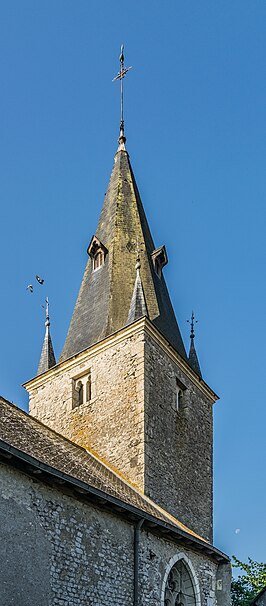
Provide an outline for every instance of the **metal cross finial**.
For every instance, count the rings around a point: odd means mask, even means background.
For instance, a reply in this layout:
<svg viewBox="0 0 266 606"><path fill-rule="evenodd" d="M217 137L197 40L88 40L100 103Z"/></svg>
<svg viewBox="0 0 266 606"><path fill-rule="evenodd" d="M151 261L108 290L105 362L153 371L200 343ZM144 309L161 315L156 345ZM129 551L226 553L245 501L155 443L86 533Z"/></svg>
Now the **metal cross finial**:
<svg viewBox="0 0 266 606"><path fill-rule="evenodd" d="M126 139L124 132L124 99L123 80L126 74L133 66L126 68L124 64L124 45L121 45L120 59L120 69L117 76L112 81L120 80L120 135L118 141L120 145L121 149L125 149L125 146L124 146Z"/></svg>
<svg viewBox="0 0 266 606"><path fill-rule="evenodd" d="M194 339L195 336L194 327L195 324L198 323L198 320L195 320L194 310L193 312L192 310L191 319L186 321L190 324L191 329L190 338L193 339Z"/></svg>

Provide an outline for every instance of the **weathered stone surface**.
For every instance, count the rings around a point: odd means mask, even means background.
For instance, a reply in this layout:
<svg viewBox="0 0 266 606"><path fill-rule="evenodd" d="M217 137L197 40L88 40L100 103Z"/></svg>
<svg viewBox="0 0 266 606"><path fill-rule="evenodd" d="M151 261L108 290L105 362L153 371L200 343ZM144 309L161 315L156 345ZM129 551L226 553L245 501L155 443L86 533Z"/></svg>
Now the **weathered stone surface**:
<svg viewBox="0 0 266 606"><path fill-rule="evenodd" d="M144 379L144 335L138 333L113 344L99 351L95 350L84 357L77 357L71 366L65 366L52 374L47 373L39 385L30 389L30 413L50 427L82 446L94 450L144 491L144 443L143 438L144 416ZM73 409L73 379L91 369L92 395L91 401Z"/></svg>
<svg viewBox="0 0 266 606"><path fill-rule="evenodd" d="M77 606L87 604L97 606L108 605L121 606L132 601L132 583L133 561L132 542L133 528L112 516L91 507L87 507L77 501L54 490L33 482L23 475L13 471L1 469L2 483L1 496L9 506L13 506L14 496L21 513L17 526L17 534L16 541L19 546L20 559L16 560L17 550L12 561L16 574L14 585L8 584L6 588L6 602L1 602L1 606L34 604L25 595L25 600L20 600L20 585L25 586L30 577L25 577L20 561L27 560L28 569L31 569L31 584L35 583L35 605L42 606ZM34 530L26 542L23 529L30 519ZM8 517L6 527L2 529L4 540L9 541L9 522ZM0 570L1 592L7 567ZM47 541L38 543L39 534L36 530L37 525ZM39 593L39 584L44 591ZM41 571L45 579L41 579Z"/></svg>
<svg viewBox="0 0 266 606"><path fill-rule="evenodd" d="M226 564L219 564L216 574L216 594L217 606L224 606L224 604L231 603L229 594L231 585L232 573L231 566L229 562ZM266 595L265 597L265 602L258 602L258 606L266 606ZM257 606L257 601L255 605Z"/></svg>
<svg viewBox="0 0 266 606"><path fill-rule="evenodd" d="M10 403L0 398L0 457L3 454L11 464L20 462L29 473L34 468L33 475L51 474L52 478L56 477L58 481L74 486L81 485L83 489L90 491L95 489L97 493L105 494L109 503L118 499L122 506L130 507L144 517L151 516L164 524L169 524L182 532L188 533L192 539L201 537L194 537L195 533L165 511L124 478L97 455L90 450L81 447L58 433Z"/></svg>
<svg viewBox="0 0 266 606"><path fill-rule="evenodd" d="M212 541L212 401L210 395L206 395L199 380L166 343L160 342L160 335L155 328L151 334L149 321L143 319L120 333L57 367L27 385L30 395L30 412L44 423L81 445L92 449L114 466L156 502L201 536ZM92 398L90 402L73 408L73 380L90 370L92 382ZM177 378L185 388L180 411L176 410L176 382Z"/></svg>
<svg viewBox="0 0 266 606"><path fill-rule="evenodd" d="M5 513L8 509L13 515L6 517L6 524L2 525L0 549L1 555L0 579L1 587L1 606L23 605L36 606L109 606L133 606L134 550L134 529L132 525L111 513L80 502L54 488L50 488L5 465L0 465L1 489L0 505ZM182 548L179 544L157 536L143 529L140 536L140 606L164 606L162 590L165 577L171 560L183 554L191 565L195 574L194 580L199 592L201 606L215 605L215 586L217 565L209 558L194 551ZM7 547L11 537L14 552ZM229 606L228 595L222 605ZM9 563L4 562L8 551Z"/></svg>
<svg viewBox="0 0 266 606"><path fill-rule="evenodd" d="M152 337L145 336L145 430L145 493L192 529L205 538L212 542L213 492L213 435L212 402L195 383L191 381L178 364L162 348ZM181 408L177 411L176 400L176 379L184 385Z"/></svg>
<svg viewBox="0 0 266 606"><path fill-rule="evenodd" d="M48 535L43 527L39 516L31 505L30 493L24 492L23 487L29 486L27 479L23 477L6 470L4 466L0 465L0 589L0 606L35 606L39 603L43 606L49 606L51 597L50 578L50 565L52 550Z"/></svg>

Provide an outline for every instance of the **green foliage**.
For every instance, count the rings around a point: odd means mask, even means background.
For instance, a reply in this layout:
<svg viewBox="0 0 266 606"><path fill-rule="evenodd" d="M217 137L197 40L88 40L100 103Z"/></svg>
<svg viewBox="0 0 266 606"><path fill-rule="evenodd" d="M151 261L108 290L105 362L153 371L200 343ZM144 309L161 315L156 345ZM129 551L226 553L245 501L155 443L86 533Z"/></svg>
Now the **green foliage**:
<svg viewBox="0 0 266 606"><path fill-rule="evenodd" d="M261 589L266 586L266 563L258 562L254 561L250 558L248 558L248 563L244 563L240 561L234 556L232 558L232 566L239 568L245 572L235 580L232 581L232 587L231 591L232 601L232 606L249 606Z"/></svg>

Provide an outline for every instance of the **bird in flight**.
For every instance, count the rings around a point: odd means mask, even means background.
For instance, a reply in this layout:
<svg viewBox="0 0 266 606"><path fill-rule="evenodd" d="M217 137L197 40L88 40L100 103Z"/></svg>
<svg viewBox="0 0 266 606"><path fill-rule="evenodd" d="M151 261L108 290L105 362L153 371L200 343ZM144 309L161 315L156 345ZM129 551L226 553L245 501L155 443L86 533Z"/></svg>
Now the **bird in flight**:
<svg viewBox="0 0 266 606"><path fill-rule="evenodd" d="M44 279L43 279L37 275L36 274L36 279L39 284L42 285L43 285L44 281Z"/></svg>
<svg viewBox="0 0 266 606"><path fill-rule="evenodd" d="M29 284L26 289L27 290L31 293L33 293L33 285L31 284Z"/></svg>

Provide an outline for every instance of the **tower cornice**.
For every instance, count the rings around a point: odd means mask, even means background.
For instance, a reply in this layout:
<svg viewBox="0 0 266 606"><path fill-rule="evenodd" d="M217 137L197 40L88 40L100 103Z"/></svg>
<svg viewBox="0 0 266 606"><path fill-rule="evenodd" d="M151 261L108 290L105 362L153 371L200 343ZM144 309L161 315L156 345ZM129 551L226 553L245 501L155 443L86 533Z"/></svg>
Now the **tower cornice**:
<svg viewBox="0 0 266 606"><path fill-rule="evenodd" d="M126 339L143 333L145 339L145 333L160 345L165 352L177 365L199 390L213 403L219 399L219 397L204 380L202 380L186 361L173 347L162 334L147 317L143 317L123 328L88 348L61 362L59 362L53 367L42 374L34 377L22 385L29 392L47 381L51 381L55 377L65 371L74 370L78 363L80 364L94 357L94 355L109 348L110 346L117 345Z"/></svg>

